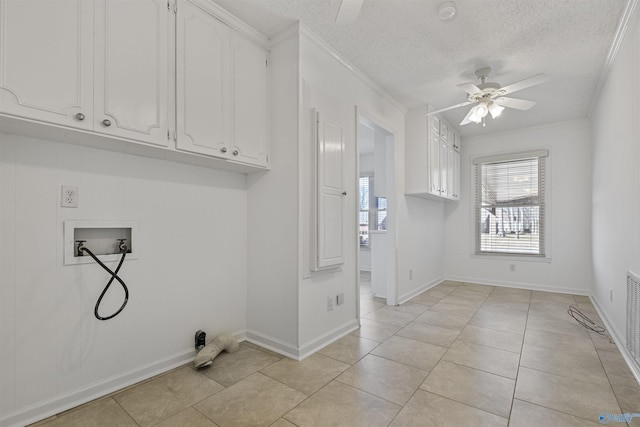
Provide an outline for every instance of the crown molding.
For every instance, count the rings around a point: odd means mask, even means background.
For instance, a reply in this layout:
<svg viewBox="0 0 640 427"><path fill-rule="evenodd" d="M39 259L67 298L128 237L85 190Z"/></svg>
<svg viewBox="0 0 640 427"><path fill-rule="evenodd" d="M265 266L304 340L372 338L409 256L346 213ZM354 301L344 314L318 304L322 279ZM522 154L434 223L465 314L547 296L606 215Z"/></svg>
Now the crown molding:
<svg viewBox="0 0 640 427"><path fill-rule="evenodd" d="M602 69L587 112L587 118L591 119L600 97L602 91L617 55L618 51L631 24L637 8L638 0L628 0L627 4L622 17L620 21L611 47L609 51L604 65Z"/></svg>

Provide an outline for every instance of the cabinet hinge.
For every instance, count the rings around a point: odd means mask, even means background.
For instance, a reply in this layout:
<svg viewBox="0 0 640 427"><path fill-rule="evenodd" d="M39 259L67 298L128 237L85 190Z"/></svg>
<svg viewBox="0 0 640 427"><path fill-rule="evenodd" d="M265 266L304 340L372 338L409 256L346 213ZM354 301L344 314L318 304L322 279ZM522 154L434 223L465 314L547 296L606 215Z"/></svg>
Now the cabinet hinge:
<svg viewBox="0 0 640 427"><path fill-rule="evenodd" d="M167 8L170 14L172 11L173 13L177 13L177 2L169 0L168 0L167 4Z"/></svg>
<svg viewBox="0 0 640 427"><path fill-rule="evenodd" d="M177 142L177 132L175 131L173 131L173 141L176 142Z"/></svg>

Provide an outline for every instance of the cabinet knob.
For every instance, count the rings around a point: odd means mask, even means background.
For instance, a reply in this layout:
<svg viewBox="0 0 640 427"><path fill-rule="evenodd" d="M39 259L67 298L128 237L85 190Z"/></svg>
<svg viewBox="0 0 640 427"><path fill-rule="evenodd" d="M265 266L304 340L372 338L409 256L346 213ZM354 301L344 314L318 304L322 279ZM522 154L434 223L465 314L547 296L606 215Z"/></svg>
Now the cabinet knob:
<svg viewBox="0 0 640 427"><path fill-rule="evenodd" d="M76 119L80 121L84 120L85 119L85 115L82 113L77 113L75 116Z"/></svg>
<svg viewBox="0 0 640 427"><path fill-rule="evenodd" d="M223 153L226 153L227 152L227 148L226 147L223 147L219 150Z"/></svg>
<svg viewBox="0 0 640 427"><path fill-rule="evenodd" d="M347 191L343 191L342 194L344 196L348 195L347 194Z"/></svg>
<svg viewBox="0 0 640 427"><path fill-rule="evenodd" d="M109 127L111 125L111 121L107 119L104 119L102 122L102 123L105 127Z"/></svg>
<svg viewBox="0 0 640 427"><path fill-rule="evenodd" d="M235 157L236 156L239 154L239 150L235 149L234 150L232 153Z"/></svg>

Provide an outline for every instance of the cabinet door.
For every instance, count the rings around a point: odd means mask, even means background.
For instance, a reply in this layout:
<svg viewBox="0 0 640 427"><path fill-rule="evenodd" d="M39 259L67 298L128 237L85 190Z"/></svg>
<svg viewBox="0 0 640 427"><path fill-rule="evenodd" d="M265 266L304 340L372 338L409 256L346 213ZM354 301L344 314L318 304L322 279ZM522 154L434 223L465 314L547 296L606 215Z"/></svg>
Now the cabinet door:
<svg viewBox="0 0 640 427"><path fill-rule="evenodd" d="M95 88L94 131L165 146L168 142L168 61L169 15L166 0L96 0L95 65Z"/></svg>
<svg viewBox="0 0 640 427"><path fill-rule="evenodd" d="M448 145L445 141L441 139L439 149L439 170L441 183L440 188L440 194L442 197L446 197L448 193L448 184L449 186L448 177Z"/></svg>
<svg viewBox="0 0 640 427"><path fill-rule="evenodd" d="M428 155L429 159L428 163L429 175L429 193L435 195L440 195L441 185L440 162L440 141L437 135L430 134L429 140Z"/></svg>
<svg viewBox="0 0 640 427"><path fill-rule="evenodd" d="M232 32L231 39L232 68L231 73L233 80L233 133L232 138L234 147L231 153L233 157L240 161L261 166L267 166L268 132L267 109L268 95L267 64L267 52L239 34Z"/></svg>
<svg viewBox="0 0 640 427"><path fill-rule="evenodd" d="M453 173L455 179L454 184L454 198L459 201L460 198L460 185L461 181L460 158L460 154L457 150L454 153L454 175Z"/></svg>
<svg viewBox="0 0 640 427"><path fill-rule="evenodd" d="M315 269L320 269L338 266L344 263L344 162L344 132L341 124L316 111L317 174L316 178L317 190L317 217L316 262Z"/></svg>
<svg viewBox="0 0 640 427"><path fill-rule="evenodd" d="M457 198L456 189L457 176L456 178L457 169L455 165L457 156L454 147L451 145L447 145L447 177L448 175L447 184L448 182L446 196L448 198L455 199Z"/></svg>
<svg viewBox="0 0 640 427"><path fill-rule="evenodd" d="M0 0L0 112L41 121L87 129L92 128L93 48L93 2L82 0L55 1L47 0Z"/></svg>
<svg viewBox="0 0 640 427"><path fill-rule="evenodd" d="M179 1L177 13L176 59L176 103L177 149L196 153L227 158L231 155L229 141L231 130L231 115L229 62L230 28L197 6L187 1Z"/></svg>

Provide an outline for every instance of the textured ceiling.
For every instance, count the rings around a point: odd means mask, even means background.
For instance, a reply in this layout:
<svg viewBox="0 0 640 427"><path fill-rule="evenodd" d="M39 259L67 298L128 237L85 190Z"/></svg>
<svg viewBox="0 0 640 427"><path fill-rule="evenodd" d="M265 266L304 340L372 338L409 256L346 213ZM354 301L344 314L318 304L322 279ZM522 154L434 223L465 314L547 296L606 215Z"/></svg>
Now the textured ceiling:
<svg viewBox="0 0 640 427"><path fill-rule="evenodd" d="M586 116L608 53L628 0L457 0L458 14L451 22L441 22L437 16L438 7L445 0L365 0L359 18L351 25L336 25L335 19L341 0L212 0L270 38L298 20L324 40L346 59L382 86L395 98L409 108L429 104L438 109L465 101L467 95L455 85L467 82L477 82L473 71L489 65L493 70L489 79L504 86L539 73L546 73L551 79L546 83L514 93L512 97L536 101L537 105L528 111L508 109L496 120L488 118L484 128L480 125L457 126L464 136L484 134ZM461 122L470 106L442 113L446 120L455 125Z"/></svg>

